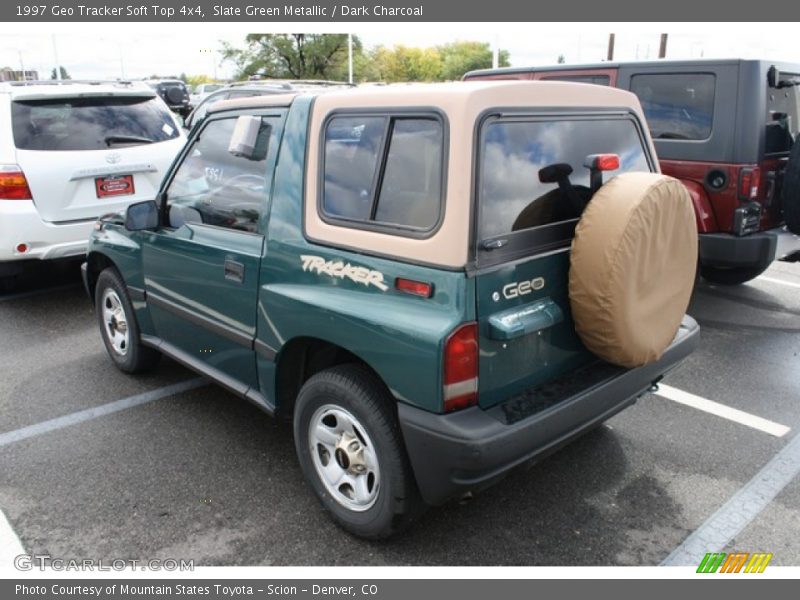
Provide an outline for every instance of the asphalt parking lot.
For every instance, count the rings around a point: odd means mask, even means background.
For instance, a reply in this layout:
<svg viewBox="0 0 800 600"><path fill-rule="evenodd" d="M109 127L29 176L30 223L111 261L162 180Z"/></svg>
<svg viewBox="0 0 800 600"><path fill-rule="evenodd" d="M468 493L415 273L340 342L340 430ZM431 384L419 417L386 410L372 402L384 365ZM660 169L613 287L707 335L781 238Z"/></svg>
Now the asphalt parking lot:
<svg viewBox="0 0 800 600"><path fill-rule="evenodd" d="M794 440L800 427L800 263L777 263L758 280L732 289L699 284L689 311L703 326L701 348L663 382L673 391L647 396L600 428L543 461L518 468L496 486L467 501L433 509L408 533L384 543L361 542L340 531L322 512L304 481L295 457L290 429L212 384L171 394L164 387L196 379L195 375L166 359L152 375L129 377L116 370L107 357L76 268L38 271L0 299L0 507L27 552L63 558L194 559L196 565L649 565L678 560L685 541L703 544L722 528L733 536L722 551L771 552L773 565L800 565L800 481ZM99 416L79 412L133 397L142 403ZM683 397L711 400L722 416L674 400ZM46 430L42 422L77 414L83 419ZM711 527L708 520L727 505ZM725 406L746 413L725 413ZM754 416L773 423L772 430Z"/></svg>

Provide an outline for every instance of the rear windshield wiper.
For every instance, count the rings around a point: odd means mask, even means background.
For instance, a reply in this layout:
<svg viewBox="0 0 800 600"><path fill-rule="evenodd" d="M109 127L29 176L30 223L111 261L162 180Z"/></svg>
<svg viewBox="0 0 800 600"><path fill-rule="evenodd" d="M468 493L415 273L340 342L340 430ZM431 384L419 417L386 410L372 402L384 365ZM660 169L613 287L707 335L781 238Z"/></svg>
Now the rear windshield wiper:
<svg viewBox="0 0 800 600"><path fill-rule="evenodd" d="M154 143L156 140L147 137L128 135L111 135L104 138L104 142L109 146L116 144L134 143L139 144L143 144Z"/></svg>
<svg viewBox="0 0 800 600"><path fill-rule="evenodd" d="M687 140L691 138L683 134L675 132L663 132L654 137L657 139L664 139L683 140Z"/></svg>

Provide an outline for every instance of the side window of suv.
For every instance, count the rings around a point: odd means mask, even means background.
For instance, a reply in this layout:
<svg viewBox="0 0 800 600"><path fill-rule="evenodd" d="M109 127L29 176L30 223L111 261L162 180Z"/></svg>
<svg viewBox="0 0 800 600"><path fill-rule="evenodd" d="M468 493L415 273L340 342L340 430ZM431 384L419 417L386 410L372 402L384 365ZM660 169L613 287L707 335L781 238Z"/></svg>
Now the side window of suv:
<svg viewBox="0 0 800 600"><path fill-rule="evenodd" d="M652 138L657 139L694 140L704 140L710 138L712 127L716 77L709 73L674 73L672 74L649 74L635 75L631 77L630 90L638 96L650 127Z"/></svg>
<svg viewBox="0 0 800 600"><path fill-rule="evenodd" d="M354 226L373 227L401 234L405 231L424 233L433 229L439 221L442 204L444 160L444 128L441 120L433 116L369 116L336 116L329 120L325 129L321 210L324 216L337 221L346 221Z"/></svg>
<svg viewBox="0 0 800 600"><path fill-rule="evenodd" d="M258 150L249 158L229 152L229 146L237 119L233 117L209 121L183 159L166 191L171 227L178 227L188 222L198 223L256 233L259 218L265 208L267 192L271 178L267 168L267 157L274 134L274 118L263 118L255 146Z"/></svg>

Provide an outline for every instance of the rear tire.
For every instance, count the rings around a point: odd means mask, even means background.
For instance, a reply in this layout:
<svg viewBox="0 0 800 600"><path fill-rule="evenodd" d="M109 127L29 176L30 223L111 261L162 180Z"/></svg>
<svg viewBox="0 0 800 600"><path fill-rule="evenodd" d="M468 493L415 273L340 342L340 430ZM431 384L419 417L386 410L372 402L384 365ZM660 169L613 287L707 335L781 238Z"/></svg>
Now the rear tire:
<svg viewBox="0 0 800 600"><path fill-rule="evenodd" d="M738 285L751 280L763 273L768 267L768 265L763 267L744 267L728 268L705 266L700 266L700 271L703 278L710 283L720 285Z"/></svg>
<svg viewBox="0 0 800 600"><path fill-rule="evenodd" d="M116 269L109 267L102 271L98 277L95 290L95 309L103 341L110 358L119 369L127 373L138 373L152 369L159 361L161 354L157 351L141 344L140 332L126 286Z"/></svg>
<svg viewBox="0 0 800 600"><path fill-rule="evenodd" d="M800 135L798 135L792 148L787 166L784 175L782 191L783 212L785 221L788 228L791 232L800 235Z"/></svg>
<svg viewBox="0 0 800 600"><path fill-rule="evenodd" d="M337 524L350 533L366 539L382 539L405 529L424 509L405 450L389 392L371 372L359 365L350 364L335 367L315 374L303 386L298 396L294 413L294 437L298 458L305 476L325 510Z"/></svg>

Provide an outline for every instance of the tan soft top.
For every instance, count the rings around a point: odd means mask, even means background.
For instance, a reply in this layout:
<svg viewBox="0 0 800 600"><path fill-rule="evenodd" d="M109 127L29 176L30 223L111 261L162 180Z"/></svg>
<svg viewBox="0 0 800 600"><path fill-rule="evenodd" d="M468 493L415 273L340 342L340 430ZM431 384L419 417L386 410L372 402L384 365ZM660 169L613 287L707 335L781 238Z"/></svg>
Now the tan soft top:
<svg viewBox="0 0 800 600"><path fill-rule="evenodd" d="M383 86L367 86L327 91L321 90L316 99L316 104L343 108L357 106L437 106L441 104L482 104L487 107L510 106L529 107L575 106L618 107L630 107L639 110L639 102L633 94L617 88L568 82L538 81L467 81L459 82L426 84L422 83L394 84ZM209 108L209 113L234 108L252 108L278 106L288 106L298 92L282 94L268 94L218 102Z"/></svg>
<svg viewBox="0 0 800 600"><path fill-rule="evenodd" d="M214 113L225 110L271 107L285 107L290 105L292 100L298 95L295 93L286 93L284 94L266 94L258 96L244 97L216 102L210 106L207 111L208 114Z"/></svg>
<svg viewBox="0 0 800 600"><path fill-rule="evenodd" d="M461 268L467 263L475 128L482 114L491 110L561 108L609 109L614 108L633 112L645 123L638 99L632 93L612 87L564 82L499 81L470 81L436 84L396 84L385 86L370 86L325 92L316 96L312 110L306 178L305 225L307 236L317 241L449 268ZM445 207L443 220L435 233L426 239L417 239L376 231L361 230L323 221L317 210L320 145L320 131L328 115L334 111L361 109L368 110L384 108L389 112L393 109L435 110L446 117L449 134ZM289 105L296 94L251 97L217 103L212 110L254 108ZM651 155L655 155L650 143Z"/></svg>

